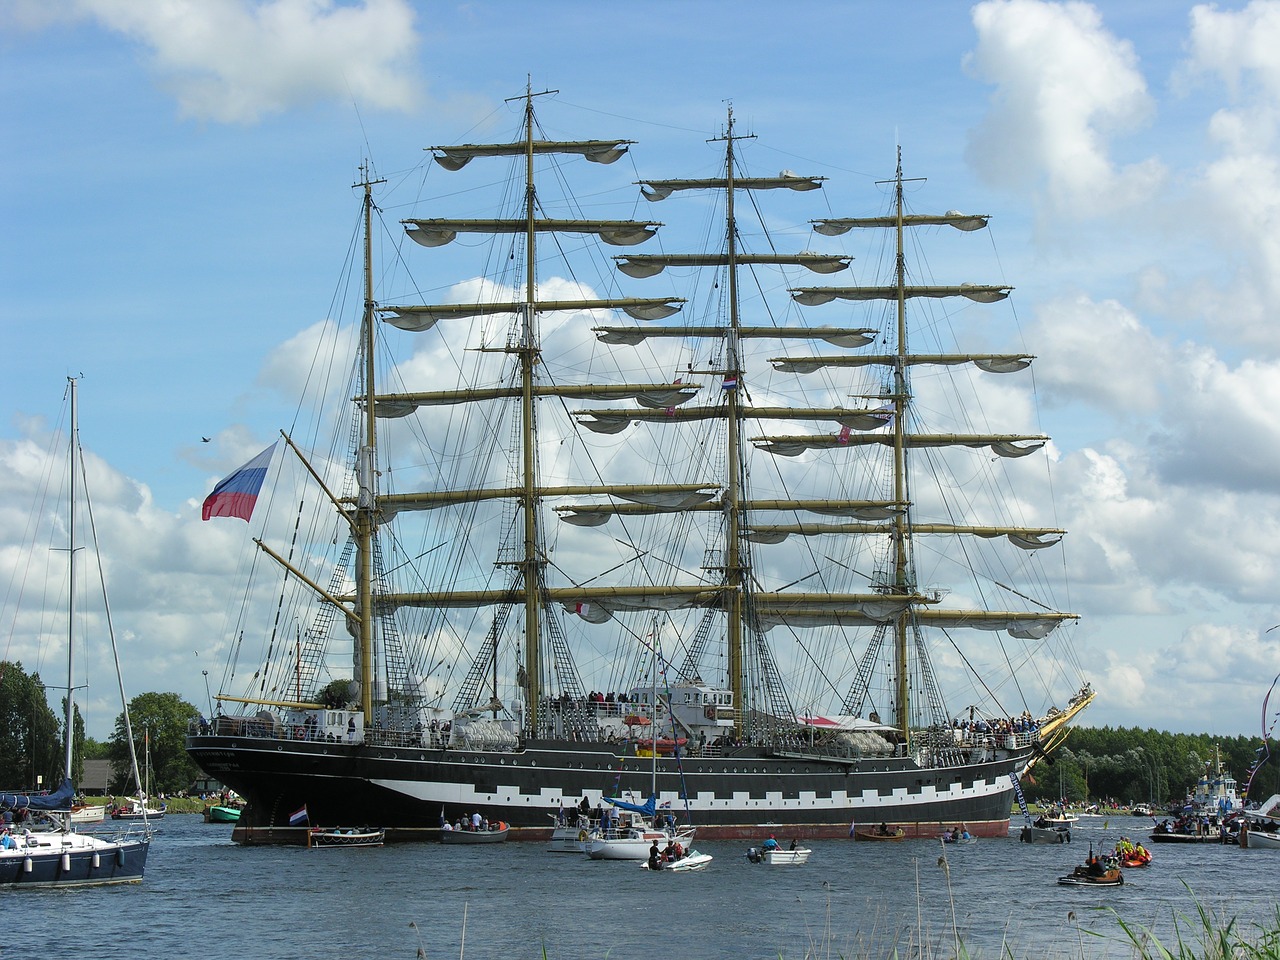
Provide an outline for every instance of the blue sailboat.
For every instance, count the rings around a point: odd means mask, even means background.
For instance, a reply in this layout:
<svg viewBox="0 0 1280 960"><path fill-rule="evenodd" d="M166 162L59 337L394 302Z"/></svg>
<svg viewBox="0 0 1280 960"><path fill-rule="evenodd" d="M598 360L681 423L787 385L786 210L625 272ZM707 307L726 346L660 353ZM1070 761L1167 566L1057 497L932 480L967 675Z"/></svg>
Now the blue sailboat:
<svg viewBox="0 0 1280 960"><path fill-rule="evenodd" d="M55 792L43 794L0 793L0 807L5 811L5 822L0 831L0 889L87 886L141 882L151 841L150 827L146 824L109 838L75 831L71 815L74 793L72 781L74 698L74 642L68 638L67 690L64 726L65 757L63 782ZM80 458L76 401L77 380L70 377L70 505L68 517L69 541L69 584L75 585L76 496ZM53 829L33 830L22 825L35 813L53 824ZM74 589L70 591L68 623L75 623ZM137 760L133 756L133 773L137 779ZM128 727L128 711L125 703L126 731Z"/></svg>

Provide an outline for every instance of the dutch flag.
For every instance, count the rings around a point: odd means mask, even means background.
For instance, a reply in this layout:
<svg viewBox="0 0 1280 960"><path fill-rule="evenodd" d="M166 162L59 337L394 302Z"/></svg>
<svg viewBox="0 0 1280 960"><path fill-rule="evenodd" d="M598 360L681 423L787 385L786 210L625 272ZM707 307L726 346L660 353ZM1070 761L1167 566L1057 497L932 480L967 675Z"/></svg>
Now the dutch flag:
<svg viewBox="0 0 1280 960"><path fill-rule="evenodd" d="M308 822L308 814L306 804L291 814L289 818L290 826L297 826Z"/></svg>

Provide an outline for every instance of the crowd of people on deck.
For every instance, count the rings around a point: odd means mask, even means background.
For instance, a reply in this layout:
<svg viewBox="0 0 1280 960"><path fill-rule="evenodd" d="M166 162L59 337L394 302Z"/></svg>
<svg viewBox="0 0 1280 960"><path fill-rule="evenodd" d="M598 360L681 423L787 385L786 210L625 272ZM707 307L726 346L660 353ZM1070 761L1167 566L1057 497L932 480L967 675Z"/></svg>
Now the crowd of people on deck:
<svg viewBox="0 0 1280 960"><path fill-rule="evenodd" d="M1041 723L1025 710L1020 716L1011 718L1000 717L991 719L979 717L969 720L953 719L953 729L961 731L966 740L969 735L984 736L988 735L1003 736L1010 734L1032 733L1038 729Z"/></svg>

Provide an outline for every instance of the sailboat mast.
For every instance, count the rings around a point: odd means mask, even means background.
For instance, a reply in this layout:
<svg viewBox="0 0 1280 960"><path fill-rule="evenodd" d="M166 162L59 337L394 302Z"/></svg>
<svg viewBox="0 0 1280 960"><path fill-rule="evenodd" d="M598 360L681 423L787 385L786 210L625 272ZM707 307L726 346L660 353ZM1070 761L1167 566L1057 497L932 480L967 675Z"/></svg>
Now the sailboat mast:
<svg viewBox="0 0 1280 960"><path fill-rule="evenodd" d="M519 347L521 369L523 470L521 500L524 523L524 547L522 561L525 598L525 729L532 733L540 728L541 657L540 584L537 531L537 489L534 410L534 369L537 347L535 323L536 283L536 229L535 218L533 93L527 89L525 111L525 159L526 271L523 322Z"/></svg>
<svg viewBox="0 0 1280 960"><path fill-rule="evenodd" d="M734 117L730 105L725 136L726 150L726 243L729 296L729 312L724 377L730 388L724 391L727 397L727 487L725 494L728 508L725 548L725 566L727 633L726 641L728 682L733 695L735 732L741 733L746 707L743 662L743 585L746 580L741 560L742 496L742 469L740 392L743 388L740 352L734 169Z"/></svg>
<svg viewBox="0 0 1280 960"><path fill-rule="evenodd" d="M895 179L896 255L895 260L895 276L897 292L897 361L894 367L893 391L894 421L894 500L899 503L908 503L906 468L905 419L908 396L907 378L906 277L904 239L904 209L901 152L899 147ZM897 723L903 746L910 747L907 652L913 609L909 604L894 622L895 694ZM908 596L915 592L911 582L908 521L904 512L894 518L894 594Z"/></svg>
<svg viewBox="0 0 1280 960"><path fill-rule="evenodd" d="M67 685L64 737L65 743L64 776L69 781L72 775L74 732L73 728L74 708L74 638L76 579L76 541L75 537L76 497L78 482L78 433L77 378L68 377L70 396L70 431L69 462L70 504L68 522L69 546L69 585Z"/></svg>
<svg viewBox="0 0 1280 960"><path fill-rule="evenodd" d="M364 230L364 273L365 291L362 333L365 369L365 396L369 399L365 405L364 441L357 460L358 497L355 518L355 533L357 544L356 583L359 615L358 646L358 666L362 712L367 721L372 717L374 672L373 659L374 640L373 557L376 456L375 377L375 303L373 298L372 253L372 187L376 181L370 181L367 168L362 167Z"/></svg>

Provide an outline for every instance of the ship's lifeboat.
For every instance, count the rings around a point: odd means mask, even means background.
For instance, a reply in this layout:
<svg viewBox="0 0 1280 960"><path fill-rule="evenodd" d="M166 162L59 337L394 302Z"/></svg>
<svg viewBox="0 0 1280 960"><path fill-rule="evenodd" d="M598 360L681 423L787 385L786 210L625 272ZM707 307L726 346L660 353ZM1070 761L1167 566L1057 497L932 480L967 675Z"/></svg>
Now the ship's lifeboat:
<svg viewBox="0 0 1280 960"><path fill-rule="evenodd" d="M687 738L659 738L655 740L651 738L637 740L637 753L646 756L651 756L656 749L658 755L672 755L677 746L683 749L687 743Z"/></svg>

